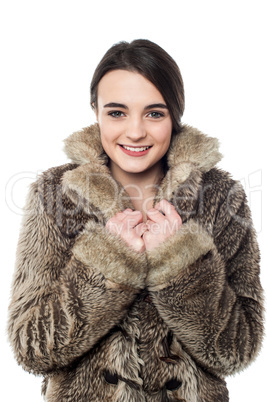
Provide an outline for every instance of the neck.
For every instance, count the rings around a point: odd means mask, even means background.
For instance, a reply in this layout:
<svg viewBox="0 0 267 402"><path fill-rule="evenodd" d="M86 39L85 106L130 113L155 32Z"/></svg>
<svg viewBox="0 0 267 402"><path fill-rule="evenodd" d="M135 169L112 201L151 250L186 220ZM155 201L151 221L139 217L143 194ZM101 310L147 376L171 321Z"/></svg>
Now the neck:
<svg viewBox="0 0 267 402"><path fill-rule="evenodd" d="M124 188L139 187L143 189L149 186L152 187L152 186L157 187L161 180L163 176L163 170L162 163L160 162L151 168L143 172L137 173L132 173L121 170L118 166L111 162L109 165L112 175L114 179L121 183Z"/></svg>
<svg viewBox="0 0 267 402"><path fill-rule="evenodd" d="M155 165L151 168L143 172L137 173L130 173L122 170L116 165L112 161L109 165L112 175L114 179L121 183L121 184L129 195L134 206L136 210L140 210L144 214L146 209L151 208L153 204L154 197L158 190L158 187L162 179L164 174L164 170L161 161Z"/></svg>

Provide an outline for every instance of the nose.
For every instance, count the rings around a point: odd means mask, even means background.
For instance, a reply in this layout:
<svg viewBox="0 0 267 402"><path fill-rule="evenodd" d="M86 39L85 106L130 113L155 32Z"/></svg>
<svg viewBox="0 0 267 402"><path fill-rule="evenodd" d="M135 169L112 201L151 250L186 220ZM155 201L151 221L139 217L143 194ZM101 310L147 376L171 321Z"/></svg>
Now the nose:
<svg viewBox="0 0 267 402"><path fill-rule="evenodd" d="M146 130L143 122L141 118L140 118L134 117L136 118L129 119L128 124L126 128L126 137L130 140L134 142L138 142L141 139L145 138L147 134L146 135Z"/></svg>

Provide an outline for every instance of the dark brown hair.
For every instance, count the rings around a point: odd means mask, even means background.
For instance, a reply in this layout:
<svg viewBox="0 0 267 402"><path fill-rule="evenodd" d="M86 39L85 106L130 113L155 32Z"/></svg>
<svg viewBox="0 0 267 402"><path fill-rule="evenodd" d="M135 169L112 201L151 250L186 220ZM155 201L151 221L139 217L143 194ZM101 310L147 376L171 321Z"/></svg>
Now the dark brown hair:
<svg viewBox="0 0 267 402"><path fill-rule="evenodd" d="M184 110L184 89L182 77L178 66L171 56L163 49L158 45L148 40L139 39L135 40L130 43L126 42L120 42L112 46L106 53L98 65L94 73L91 83L91 103L92 107L97 109L97 93L98 85L102 77L110 71L121 69L139 73L152 82L162 95L168 107L171 117L173 125L173 133L178 133L181 128L180 123Z"/></svg>

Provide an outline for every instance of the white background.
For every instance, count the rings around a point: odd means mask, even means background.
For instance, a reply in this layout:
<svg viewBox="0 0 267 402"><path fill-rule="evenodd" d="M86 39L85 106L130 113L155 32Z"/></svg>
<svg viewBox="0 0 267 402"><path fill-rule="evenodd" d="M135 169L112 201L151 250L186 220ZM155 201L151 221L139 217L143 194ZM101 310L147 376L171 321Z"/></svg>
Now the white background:
<svg viewBox="0 0 267 402"><path fill-rule="evenodd" d="M266 102L267 84L266 41L267 35L265 1L215 1L178 1L120 1L50 0L18 1L7 0L1 2L0 17L1 61L0 85L1 143L1 244L2 248L1 285L1 394L5 402L13 401L41 402L40 389L41 379L24 372L13 359L6 337L6 316L22 210L29 183L35 179L38 172L68 162L62 151L62 140L72 132L88 125L95 121L89 105L89 86L94 69L106 50L113 44L121 40L130 41L137 38L145 38L156 42L171 54L180 67L185 82L186 108L183 121L220 140L222 153L226 156L219 165L243 182L251 206L262 254L262 283L266 290L266 252L264 248L264 238L266 230L263 207L266 203ZM266 390L267 355L265 347L257 360L245 372L228 379L231 402L267 401Z"/></svg>

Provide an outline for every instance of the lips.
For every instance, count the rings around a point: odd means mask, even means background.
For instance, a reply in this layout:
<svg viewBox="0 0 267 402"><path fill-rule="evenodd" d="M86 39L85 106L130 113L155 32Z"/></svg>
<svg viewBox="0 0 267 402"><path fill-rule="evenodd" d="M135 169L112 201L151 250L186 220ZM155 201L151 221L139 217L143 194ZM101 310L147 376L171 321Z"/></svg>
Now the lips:
<svg viewBox="0 0 267 402"><path fill-rule="evenodd" d="M132 156L136 157L145 155L148 153L152 146L145 146L141 147L141 146L136 147L124 145L119 144L120 149L126 154L130 156Z"/></svg>

